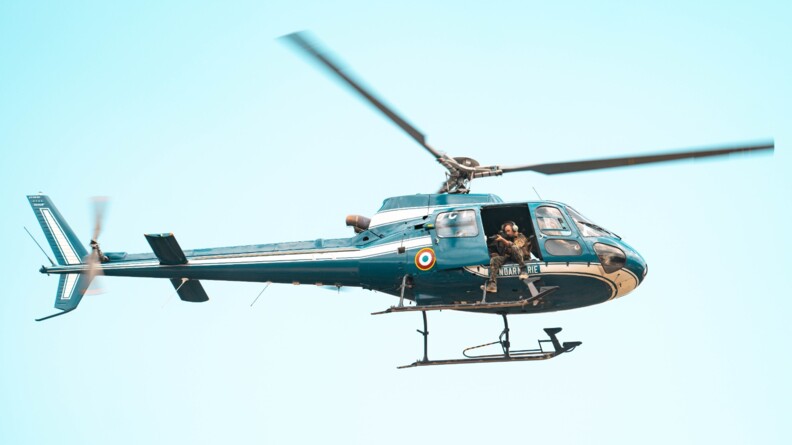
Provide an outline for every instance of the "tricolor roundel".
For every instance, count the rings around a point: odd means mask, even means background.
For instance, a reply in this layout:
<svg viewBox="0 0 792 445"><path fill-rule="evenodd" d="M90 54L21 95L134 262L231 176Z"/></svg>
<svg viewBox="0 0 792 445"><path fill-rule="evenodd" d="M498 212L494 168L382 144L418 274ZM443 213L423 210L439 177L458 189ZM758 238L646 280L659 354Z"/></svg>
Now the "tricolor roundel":
<svg viewBox="0 0 792 445"><path fill-rule="evenodd" d="M415 257L415 265L419 270L426 271L430 269L435 265L436 259L435 253L433 249L429 247L427 247L418 251Z"/></svg>

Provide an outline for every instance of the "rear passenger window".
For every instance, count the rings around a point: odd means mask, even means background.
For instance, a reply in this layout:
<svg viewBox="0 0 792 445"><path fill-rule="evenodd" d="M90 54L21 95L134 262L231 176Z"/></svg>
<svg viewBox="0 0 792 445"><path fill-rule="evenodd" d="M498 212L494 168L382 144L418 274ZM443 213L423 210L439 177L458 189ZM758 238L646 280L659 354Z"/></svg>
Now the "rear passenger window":
<svg viewBox="0 0 792 445"><path fill-rule="evenodd" d="M438 237L473 237L478 235L478 228L476 220L476 215L474 210L460 210L462 211L446 212L438 214L435 224Z"/></svg>

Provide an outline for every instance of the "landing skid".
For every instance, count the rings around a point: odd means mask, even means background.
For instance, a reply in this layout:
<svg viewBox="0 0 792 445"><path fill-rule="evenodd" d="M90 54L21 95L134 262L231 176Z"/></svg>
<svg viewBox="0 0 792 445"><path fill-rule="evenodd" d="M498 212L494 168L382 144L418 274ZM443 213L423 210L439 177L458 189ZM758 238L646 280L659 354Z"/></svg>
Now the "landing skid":
<svg viewBox="0 0 792 445"><path fill-rule="evenodd" d="M424 329L416 331L423 336L424 350L423 358L409 365L399 366L398 369L423 366L502 362L547 360L566 352L570 352L583 342L566 342L561 344L556 337L562 328L545 328L544 330L550 339L538 340L539 347L535 349L511 350L507 313L507 309L518 308L524 308L529 305L535 305L540 302L542 298L557 290L558 286L544 287L537 289L535 284L540 277L533 277L523 280L530 292L530 297L514 301L500 302L487 302L487 295L486 286L482 286L483 293L482 298L479 302L413 306L403 306L407 275L402 279L401 294L398 306L393 306L383 311L371 313L374 315L403 312L412 312L421 311ZM479 312L494 312L503 316L504 328L497 341L467 348L463 350L464 359L428 360L428 334L427 311L456 310ZM497 344L501 346L502 353L474 355L471 351ZM551 343L554 350L550 351L542 348L545 343Z"/></svg>
<svg viewBox="0 0 792 445"><path fill-rule="evenodd" d="M502 313L504 328L497 341L467 348L462 351L465 358L456 359L428 360L428 328L426 311L422 311L424 330L416 330L423 336L424 344L424 353L423 358L408 365L399 366L398 369L425 366L465 364L547 360L564 353L570 352L583 343L578 341L560 343L556 335L561 332L562 328L545 328L544 330L550 339L538 340L539 347L535 349L512 350L511 347L507 315ZM471 351L496 344L501 346L502 353L474 355ZM543 349L543 344L552 344L553 351Z"/></svg>

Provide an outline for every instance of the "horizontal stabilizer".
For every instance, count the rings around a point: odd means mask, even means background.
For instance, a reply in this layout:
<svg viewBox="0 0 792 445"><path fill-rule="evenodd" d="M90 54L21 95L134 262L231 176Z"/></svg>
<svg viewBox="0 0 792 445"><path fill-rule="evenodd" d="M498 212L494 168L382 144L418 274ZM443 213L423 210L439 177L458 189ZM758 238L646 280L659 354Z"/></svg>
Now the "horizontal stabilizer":
<svg viewBox="0 0 792 445"><path fill-rule="evenodd" d="M182 279L172 279L170 280L177 292L177 293L182 301L193 302L204 302L210 300L199 280L192 280L184 278Z"/></svg>
<svg viewBox="0 0 792 445"><path fill-rule="evenodd" d="M163 234L146 234L145 236L155 254L160 261L160 265L183 265L188 263L186 256L171 232ZM204 302L209 300L208 296L205 291L200 281L186 278L175 278L170 280L181 300L189 302Z"/></svg>
<svg viewBox="0 0 792 445"><path fill-rule="evenodd" d="M160 261L160 265L180 265L187 264L187 258L172 233L167 233L163 234L146 234L145 236L155 254Z"/></svg>

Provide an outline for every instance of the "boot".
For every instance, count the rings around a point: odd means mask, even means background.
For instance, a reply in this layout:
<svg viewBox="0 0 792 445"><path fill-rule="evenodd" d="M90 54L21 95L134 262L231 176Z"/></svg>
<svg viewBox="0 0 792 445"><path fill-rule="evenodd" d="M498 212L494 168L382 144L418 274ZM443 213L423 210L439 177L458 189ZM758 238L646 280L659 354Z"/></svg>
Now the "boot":
<svg viewBox="0 0 792 445"><path fill-rule="evenodd" d="M497 293L497 285L495 281L488 281L486 287L486 292L491 293Z"/></svg>
<svg viewBox="0 0 792 445"><path fill-rule="evenodd" d="M519 275L519 279L522 280L526 280L530 277L529 276L527 272L525 267L521 268L521 271Z"/></svg>

